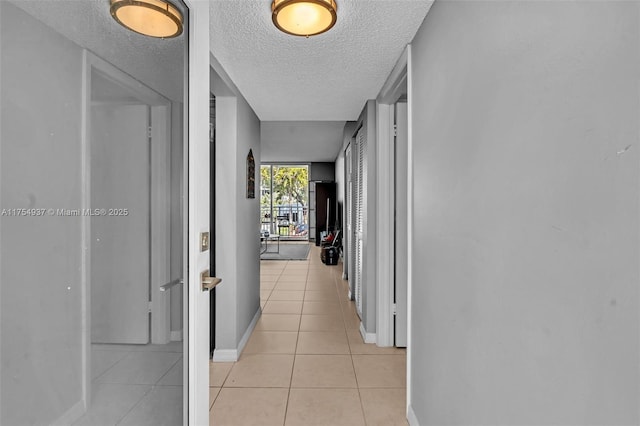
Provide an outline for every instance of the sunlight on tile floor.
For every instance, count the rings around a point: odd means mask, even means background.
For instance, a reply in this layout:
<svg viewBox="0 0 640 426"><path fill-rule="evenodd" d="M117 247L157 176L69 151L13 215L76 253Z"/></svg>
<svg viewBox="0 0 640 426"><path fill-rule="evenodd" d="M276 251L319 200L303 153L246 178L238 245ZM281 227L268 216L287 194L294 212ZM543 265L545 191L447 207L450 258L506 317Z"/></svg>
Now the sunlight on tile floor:
<svg viewBox="0 0 640 426"><path fill-rule="evenodd" d="M261 261L261 304L263 311L238 363L210 363L210 426L320 425L324 426L353 425L375 425L386 426L405 425L406 350L394 348L380 348L373 344L364 344L359 331L360 321L353 303L348 300L348 282L341 280L342 266L328 266L321 263L318 247L312 247L308 261Z"/></svg>

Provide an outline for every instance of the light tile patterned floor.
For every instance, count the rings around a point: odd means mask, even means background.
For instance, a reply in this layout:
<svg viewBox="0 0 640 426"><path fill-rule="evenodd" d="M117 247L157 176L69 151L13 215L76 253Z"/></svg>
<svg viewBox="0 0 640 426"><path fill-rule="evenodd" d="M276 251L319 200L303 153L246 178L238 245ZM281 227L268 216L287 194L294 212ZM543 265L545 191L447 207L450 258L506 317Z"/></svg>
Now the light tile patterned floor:
<svg viewBox="0 0 640 426"><path fill-rule="evenodd" d="M182 342L172 342L165 345L125 345L93 344L91 352L92 381L91 388L91 403L86 413L74 423L74 426L111 426L115 425L158 426L162 425L173 426L182 424L183 400L183 367Z"/></svg>
<svg viewBox="0 0 640 426"><path fill-rule="evenodd" d="M238 363L212 363L210 367L210 425L215 426L277 426L405 425L406 350L394 348L379 348L372 344L365 344L358 330L360 322L352 302L348 300L348 283L341 279L342 266L324 266L320 261L318 248L312 247L308 261L261 261L261 303L263 313Z"/></svg>

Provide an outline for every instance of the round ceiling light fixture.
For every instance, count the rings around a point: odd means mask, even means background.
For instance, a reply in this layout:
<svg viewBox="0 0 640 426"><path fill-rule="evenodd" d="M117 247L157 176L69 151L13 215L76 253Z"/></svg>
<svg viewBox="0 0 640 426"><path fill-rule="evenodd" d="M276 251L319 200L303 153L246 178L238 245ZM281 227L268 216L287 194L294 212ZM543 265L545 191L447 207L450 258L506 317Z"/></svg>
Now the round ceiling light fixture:
<svg viewBox="0 0 640 426"><path fill-rule="evenodd" d="M282 31L291 35L308 37L326 32L333 27L337 19L337 6L334 0L273 0L272 5L272 19L275 26Z"/></svg>
<svg viewBox="0 0 640 426"><path fill-rule="evenodd" d="M170 3L162 0L110 0L110 12L113 18L119 23L130 30L143 35L159 38L171 38L179 36L183 30L183 17L180 11Z"/></svg>

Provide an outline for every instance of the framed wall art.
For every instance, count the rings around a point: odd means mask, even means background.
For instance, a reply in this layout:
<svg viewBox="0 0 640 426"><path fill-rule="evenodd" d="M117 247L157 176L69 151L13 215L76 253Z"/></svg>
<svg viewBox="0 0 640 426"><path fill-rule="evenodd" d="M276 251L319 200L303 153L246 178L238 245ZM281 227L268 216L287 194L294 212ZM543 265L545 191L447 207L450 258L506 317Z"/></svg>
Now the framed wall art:
<svg viewBox="0 0 640 426"><path fill-rule="evenodd" d="M251 199L255 199L255 161L251 148L247 157L247 198Z"/></svg>

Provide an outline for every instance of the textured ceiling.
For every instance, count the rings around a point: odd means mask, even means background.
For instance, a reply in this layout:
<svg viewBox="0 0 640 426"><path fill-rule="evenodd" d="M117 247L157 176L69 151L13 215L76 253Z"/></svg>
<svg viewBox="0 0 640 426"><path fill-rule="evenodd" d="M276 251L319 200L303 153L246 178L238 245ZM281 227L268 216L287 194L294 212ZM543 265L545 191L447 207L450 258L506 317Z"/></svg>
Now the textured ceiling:
<svg viewBox="0 0 640 426"><path fill-rule="evenodd" d="M77 44L88 49L158 92L175 101L182 101L183 85L184 36L168 40L150 38L128 31L113 20L109 14L109 0L9 0L14 4Z"/></svg>
<svg viewBox="0 0 640 426"><path fill-rule="evenodd" d="M210 23L211 51L262 121L262 161L333 161L342 145L344 121L357 119L367 99L375 98L405 46L411 41L432 4L432 0L338 0L338 21L328 33L309 38L289 36L277 30L271 21L270 0L210 0ZM167 40L149 38L126 30L114 21L109 14L108 0L9 0L19 7L81 46L88 49L170 99L182 102L185 36Z"/></svg>
<svg viewBox="0 0 640 426"><path fill-rule="evenodd" d="M309 162L335 161L343 142L344 121L331 122L321 121L306 122L300 121L278 121L261 122L261 162L294 162L298 161Z"/></svg>
<svg viewBox="0 0 640 426"><path fill-rule="evenodd" d="M338 0L338 21L328 33L309 38L288 36L276 29L271 20L270 0L210 0L211 50L262 121L307 120L335 121L356 120L367 99L375 98L405 46L411 41L432 4L432 0Z"/></svg>

